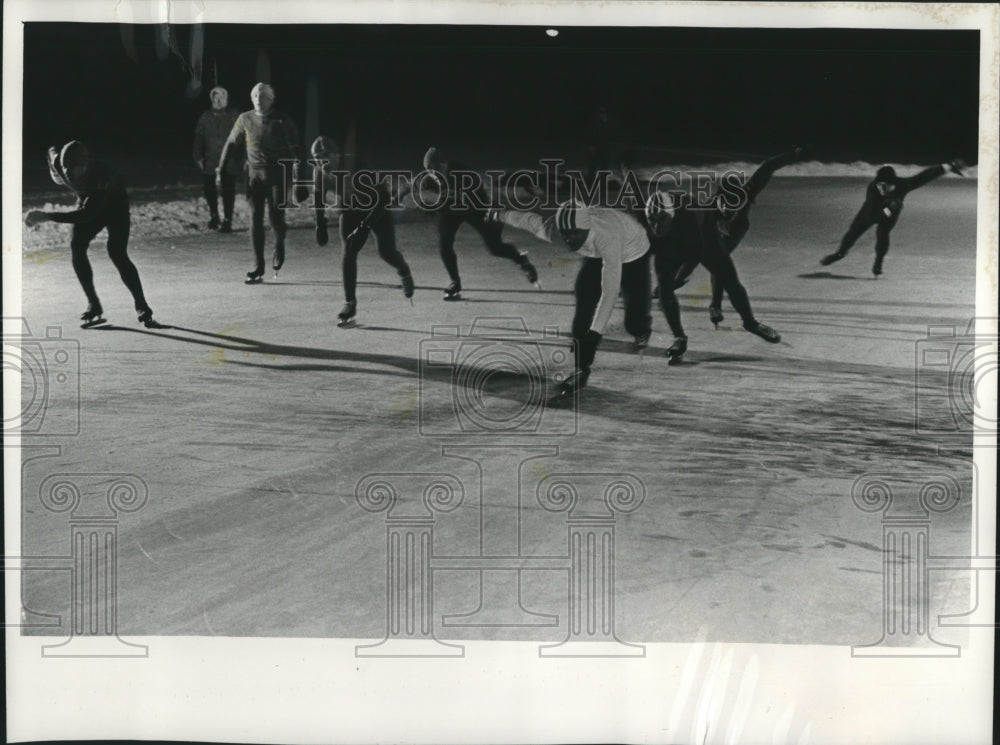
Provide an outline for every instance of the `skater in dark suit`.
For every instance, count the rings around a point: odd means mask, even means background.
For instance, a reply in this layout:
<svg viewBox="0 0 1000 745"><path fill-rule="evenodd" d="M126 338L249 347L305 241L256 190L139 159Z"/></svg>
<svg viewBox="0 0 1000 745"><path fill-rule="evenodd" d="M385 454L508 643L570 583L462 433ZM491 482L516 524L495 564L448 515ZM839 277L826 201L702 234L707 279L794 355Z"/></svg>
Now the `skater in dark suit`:
<svg viewBox="0 0 1000 745"><path fill-rule="evenodd" d="M886 165L879 168L874 179L867 187L865 201L842 238L838 250L822 258L820 264L826 266L843 259L860 236L873 226L876 226L875 259L872 270L876 277L882 274L884 258L889 249L889 236L901 213L905 196L910 192L950 171L961 175L966 163L956 158L946 164L929 167L908 178L899 178L893 167Z"/></svg>
<svg viewBox="0 0 1000 745"><path fill-rule="evenodd" d="M127 253L130 225L129 199L121 177L102 161L91 158L86 147L78 141L72 141L59 150L53 147L48 150L49 171L54 182L73 191L78 201L75 209L65 212L29 211L25 220L28 227L48 221L72 224L71 243L72 265L89 303L87 310L80 316L85 325L101 321L103 310L94 285L92 268L87 255L90 242L104 229L108 230L107 251L123 282L132 295L139 322L149 326L153 325L153 313L146 300L138 272Z"/></svg>
<svg viewBox="0 0 1000 745"><path fill-rule="evenodd" d="M245 143L247 156L247 197L251 212L251 241L255 262L254 268L246 275L247 284L259 282L264 275L264 211L266 206L271 226L275 234L275 245L272 266L276 272L283 266L285 253L285 238L287 229L283 211L278 205L286 203L286 195L285 172L279 161L292 159L301 160L300 134L292 118L274 108L275 94L271 86L265 83L257 83L251 90L251 100L255 109L239 114L223 148L217 172L220 177L227 167L228 159L235 157L239 145Z"/></svg>
<svg viewBox="0 0 1000 745"><path fill-rule="evenodd" d="M209 229L230 233L234 208L236 179L242 169L242 158L232 157L228 159L227 168L216 173L223 147L238 117L238 111L228 106L228 93L225 88L217 86L210 93L211 107L202 113L196 125L193 146L193 158L202 174L204 196L210 211ZM220 222L218 204L220 192L222 198L223 216Z"/></svg>
<svg viewBox="0 0 1000 745"><path fill-rule="evenodd" d="M658 296L661 308L675 339L666 354L672 362L679 361L687 348L687 338L680 320L680 309L674 291L687 282L690 275L700 263L711 272L712 300L709 307L710 319L717 326L723 319L721 304L724 291L740 316L745 329L771 343L780 342L780 336L774 329L758 321L754 316L746 289L741 283L731 255L749 230L749 214L754 201L778 169L802 159L809 152L807 147L797 147L764 161L743 185L740 191L729 196L739 196L739 203L731 207L720 192L716 197L714 210L691 210L689 205L675 205L669 194L654 191L647 200L644 212L640 219L648 230L659 285Z"/></svg>
<svg viewBox="0 0 1000 745"><path fill-rule="evenodd" d="M742 187L746 198L739 206L733 209L726 208L725 203L720 200L720 215L716 222L721 245L726 252L730 254L736 249L749 229L749 212L759 194L766 186L776 171L786 166L800 161L807 156L811 148L804 146L798 147L765 160L754 172ZM721 305L724 289L716 274L711 273L712 297L709 308L710 320L717 326L724 319L721 309Z"/></svg>
<svg viewBox="0 0 1000 745"><path fill-rule="evenodd" d="M655 191L647 200L643 218L654 260L654 268L659 284L659 303L675 340L666 353L671 362L678 362L687 349L687 336L680 321L680 310L675 291L686 283L691 274L700 263L712 273L713 279L727 295L742 319L744 329L772 343L780 342L780 335L772 328L758 321L754 316L746 290L740 281L736 268L730 255L732 248L725 240L726 230L724 214L719 210L694 210L685 205L675 206L670 196L663 192Z"/></svg>
<svg viewBox="0 0 1000 745"><path fill-rule="evenodd" d="M357 195L352 185L355 168L350 172L342 169L347 159L342 157L336 144L328 137L320 136L311 145L311 155L314 160L328 162L324 168L316 167L314 171L314 182L318 194L323 190L338 185L332 172L340 170L344 187L343 194L337 194L340 203L339 230L343 251L342 268L345 304L338 316L340 325L350 324L356 315L357 256L367 241L369 234L373 234L378 255L398 272L406 298L412 298L414 291L414 283L409 266L396 244L393 216L389 209L393 198L385 181L372 186L374 194ZM316 208L316 241L321 246L326 245L329 239L325 206ZM374 204L368 205L366 200L373 200ZM359 204L363 197L366 201L364 205Z"/></svg>
<svg viewBox="0 0 1000 745"><path fill-rule="evenodd" d="M537 284L537 272L525 253L518 251L513 245L502 241L502 225L486 221L487 209L472 205L453 204L449 190L449 175L457 171L469 171L465 165L458 163L449 163L443 152L432 146L426 153L423 160L424 170L441 175L430 182L441 191L440 197L446 205L436 211L440 255L450 278L450 284L444 291L444 300L460 300L462 287L454 244L458 228L466 222L478 232L492 255L511 260L519 266L530 283ZM489 204L488 195L480 185L475 191L478 199L484 204Z"/></svg>

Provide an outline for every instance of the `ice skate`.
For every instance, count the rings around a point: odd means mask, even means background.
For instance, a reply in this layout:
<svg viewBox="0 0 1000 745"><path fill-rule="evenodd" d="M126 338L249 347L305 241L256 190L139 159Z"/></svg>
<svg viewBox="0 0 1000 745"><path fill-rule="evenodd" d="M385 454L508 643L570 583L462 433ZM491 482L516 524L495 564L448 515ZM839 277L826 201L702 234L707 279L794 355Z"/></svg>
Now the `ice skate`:
<svg viewBox="0 0 1000 745"><path fill-rule="evenodd" d="M576 371L559 384L556 394L549 401L549 405L558 406L564 406L569 404L574 401L580 390L586 386L589 379L590 370Z"/></svg>
<svg viewBox="0 0 1000 745"><path fill-rule="evenodd" d="M245 284L257 284L263 282L264 269L261 265L246 274Z"/></svg>
<svg viewBox="0 0 1000 745"><path fill-rule="evenodd" d="M756 335L770 343L777 343L781 341L781 336L776 330L762 323L756 322L752 325L744 324L744 329Z"/></svg>
<svg viewBox="0 0 1000 745"><path fill-rule="evenodd" d="M520 268L528 280L536 289L540 289L540 285L538 283L538 274L536 269L532 263L528 260L526 255L522 253L522 260L520 264Z"/></svg>
<svg viewBox="0 0 1000 745"><path fill-rule="evenodd" d="M212 215L207 227L209 231L210 230L218 230L220 227L220 223L219 219L217 215Z"/></svg>
<svg viewBox="0 0 1000 745"><path fill-rule="evenodd" d="M844 258L846 254L839 251L827 255L823 257L820 262L822 266L827 266L836 262Z"/></svg>
<svg viewBox="0 0 1000 745"><path fill-rule="evenodd" d="M279 272L283 265L285 256L284 248L284 244L276 244L272 260L272 266L274 273L274 277L277 278Z"/></svg>
<svg viewBox="0 0 1000 745"><path fill-rule="evenodd" d="M400 276L403 291L406 298L410 299L413 297L415 288L414 281L410 272Z"/></svg>
<svg viewBox="0 0 1000 745"><path fill-rule="evenodd" d="M872 270L873 274L876 278L880 276L883 273L882 262L881 258L876 258L874 262Z"/></svg>
<svg viewBox="0 0 1000 745"><path fill-rule="evenodd" d="M444 291L444 301L457 301L461 300L461 283L456 281L450 284Z"/></svg>
<svg viewBox="0 0 1000 745"><path fill-rule="evenodd" d="M230 219L225 219L221 224L219 228L219 232L226 234L232 233L232 227Z"/></svg>
<svg viewBox="0 0 1000 745"><path fill-rule="evenodd" d="M355 325L356 311L356 301L350 301L345 303L338 315L338 327L345 328Z"/></svg>
<svg viewBox="0 0 1000 745"><path fill-rule="evenodd" d="M720 308L716 306L709 306L709 314L710 320L714 325L717 330L719 324L724 320L724 316Z"/></svg>
<svg viewBox="0 0 1000 745"><path fill-rule="evenodd" d="M90 303L86 311L80 316L81 322L81 328L90 328L107 322L103 317L103 310L100 303Z"/></svg>
<svg viewBox="0 0 1000 745"><path fill-rule="evenodd" d="M652 333L648 330L634 337L632 348L637 353L641 353L648 347L651 334Z"/></svg>
<svg viewBox="0 0 1000 745"><path fill-rule="evenodd" d="M160 324L153 319L153 312L151 308L147 307L138 311L137 321L148 328L161 328Z"/></svg>
<svg viewBox="0 0 1000 745"><path fill-rule="evenodd" d="M665 354L668 359L668 364L678 364L687 350L687 337L677 337L671 346L667 349Z"/></svg>

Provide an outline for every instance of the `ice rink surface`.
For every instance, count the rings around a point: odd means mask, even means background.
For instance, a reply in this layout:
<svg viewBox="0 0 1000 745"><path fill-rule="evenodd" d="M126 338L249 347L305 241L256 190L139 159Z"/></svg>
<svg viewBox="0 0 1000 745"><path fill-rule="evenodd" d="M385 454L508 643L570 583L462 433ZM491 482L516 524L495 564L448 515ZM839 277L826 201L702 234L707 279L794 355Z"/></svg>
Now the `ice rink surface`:
<svg viewBox="0 0 1000 745"><path fill-rule="evenodd" d="M456 242L465 301L441 302L445 278L432 221L418 214L398 224L397 238L418 284L412 307L370 242L359 257L358 328L338 329L334 319L342 303L339 241L317 247L307 215L293 215L284 269L256 287L241 282L251 263L245 202L238 199L235 233L133 231L130 251L161 329L142 328L99 236L89 250L108 325L81 331L76 320L86 304L70 264L67 226L52 226L58 242L24 229L23 316L40 349L79 351L79 386L50 391L50 426L68 426L70 434L43 439L55 452L24 451L23 540L32 556L67 553L67 518L38 504L45 480L55 474L132 474L148 487L148 501L118 524L118 627L127 635L382 638L386 631L387 514L361 509L355 489L367 476L390 473L403 487L428 473L451 475L462 487L462 502L454 511L434 513L434 556L467 558L469 566L434 571L433 632L441 639L562 640L567 634L567 572L561 569L483 570L479 556L565 556L568 514L543 508L536 495L545 478L566 473L580 485L580 501L599 508L601 476L630 475L645 488L641 506L615 516L616 635L630 642L689 642L705 627L708 641L848 645L876 641L882 627L882 513L860 510L851 488L864 474L883 474L917 510L914 485L943 473L962 489L958 506L931 519L933 554L967 555L972 531L971 429L920 420L918 380L948 386L947 370L928 370L919 353L928 343L928 327L953 326L960 338L975 313L976 181L943 178L909 195L880 279L871 277L874 233L866 234L843 262L821 268L864 198L862 178L775 178L756 202L748 235L733 256L758 318L782 333L782 343L772 346L744 331L727 300L718 331L708 322L709 276L702 267L678 293L690 341L684 363L669 367L663 353L673 340L654 302L654 334L645 355L634 354L618 308L576 409L534 409L513 437L476 424L461 407L478 406L492 422L512 421L540 394L533 379L518 372L470 379L424 363L432 346L465 360L483 341L468 335L475 319L494 342L522 320L532 339L510 344L546 365L567 345L578 259L568 251L507 228L505 238L531 254L543 289L531 289L515 265L490 256L471 227L462 227ZM25 608L68 618L69 571L23 572ZM967 612L973 603L969 572L934 571L931 615ZM205 207L191 197L182 219L202 226ZM937 641L961 643L961 629L933 628ZM459 326L461 338L432 337L434 326ZM483 626L449 622L480 608ZM27 632L65 635L65 626ZM26 377L21 395L34 396Z"/></svg>

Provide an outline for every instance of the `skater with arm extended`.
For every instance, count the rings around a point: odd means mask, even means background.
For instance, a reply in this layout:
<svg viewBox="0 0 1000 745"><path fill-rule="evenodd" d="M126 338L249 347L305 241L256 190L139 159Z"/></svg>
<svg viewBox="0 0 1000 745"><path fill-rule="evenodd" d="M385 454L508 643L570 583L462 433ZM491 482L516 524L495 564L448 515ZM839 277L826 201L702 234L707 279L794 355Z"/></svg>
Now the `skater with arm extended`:
<svg viewBox="0 0 1000 745"><path fill-rule="evenodd" d="M383 181L373 186L375 195L365 194L365 200L373 200L373 204L363 203L351 186L351 173L341 172L340 182L332 177L342 161L338 148L330 138L321 135L311 145L311 157L317 161L328 161L327 166L315 165L314 178L317 195L329 185L344 184L344 194L337 194L340 199L339 231L343 249L342 270L345 304L338 316L338 325L345 326L352 323L356 313L357 258L369 235L373 234L379 256L397 271L401 281L405 298L413 298L414 284L409 266L397 247L392 213L390 207L392 200L388 185ZM316 242L322 246L328 242L328 231L325 206L316 208Z"/></svg>
<svg viewBox="0 0 1000 745"><path fill-rule="evenodd" d="M225 88L217 86L210 93L211 107L202 113L196 125L193 146L193 158L202 174L204 196L210 211L208 229L230 234L234 207L236 177L242 169L241 158L229 157L226 168L217 172L223 147L238 117L238 111L228 106L228 93ZM220 191L223 205L223 219L219 220L218 201Z"/></svg>
<svg viewBox="0 0 1000 745"><path fill-rule="evenodd" d="M72 265L89 303L87 310L81 316L84 327L103 322L103 309L94 285L92 268L87 255L90 243L102 229L108 229L107 251L122 280L132 295L139 322L149 327L154 327L153 312L146 301L138 272L128 255L127 250L130 227L130 210L128 196L121 177L104 162L91 158L85 146L77 141L72 141L59 150L52 146L47 153L50 174L54 182L71 190L76 194L78 201L75 209L65 212L29 211L25 219L28 226L50 221L72 224L71 241Z"/></svg>
<svg viewBox="0 0 1000 745"><path fill-rule="evenodd" d="M283 210L277 206L285 202L285 174L279 160L300 159L300 140L298 128L289 116L274 109L275 94L273 88L265 83L257 83L251 90L251 100L255 109L239 114L223 148L217 172L220 176L226 168L229 159L235 157L238 146L245 142L247 158L247 197L251 212L251 241L255 262L254 268L246 274L246 284L260 283L264 273L264 211L266 206L271 226L275 234L275 244L272 266L276 273L284 264L286 225Z"/></svg>
<svg viewBox="0 0 1000 745"><path fill-rule="evenodd" d="M731 254L738 246L749 229L749 212L757 197L766 186L776 171L786 166L800 161L807 156L812 147L807 146L797 146L790 150L765 160L754 172L744 185L745 201L734 209L728 209L723 201L719 199L720 215L716 222L722 244L727 254ZM724 288L714 273L711 274L712 298L709 308L710 321L717 326L724 319L721 309L721 305Z"/></svg>
<svg viewBox="0 0 1000 745"><path fill-rule="evenodd" d="M674 291L684 284L698 263L704 265L714 276L740 315L745 329L771 343L780 342L780 336L774 329L758 321L753 314L748 295L740 280L718 222L723 217L719 211L693 210L683 205L675 207L669 194L655 190L647 200L644 213L644 221L654 259L654 266L659 284L659 303L675 339L667 354L671 362L678 362L687 349L687 338L680 320L680 308Z"/></svg>
<svg viewBox="0 0 1000 745"><path fill-rule="evenodd" d="M543 240L566 247L584 258L575 282L576 305L572 328L577 367L573 376L560 385L560 396L567 396L587 384L596 352L608 325L620 289L625 303L625 328L635 339L635 347L640 349L647 344L651 328L650 305L649 244L643 227L633 218L622 212L607 208L590 208L572 201L561 203L553 216L545 219L535 213L499 210L496 217L509 226L529 232Z"/></svg>
<svg viewBox="0 0 1000 745"><path fill-rule="evenodd" d="M518 251L514 245L502 241L502 225L487 221L487 209L476 205L452 203L454 194L449 192L451 174L458 171L469 171L467 167L459 163L449 163L444 154L435 147L430 147L423 158L423 170L437 174L432 183L436 182L446 205L437 210L435 217L438 231L440 255L450 278L450 284L444 291L444 299L449 301L460 300L462 287L454 245L456 234L461 225L466 222L478 232L492 255L511 260L519 266L531 284L537 284L537 272L525 253ZM480 184L474 191L477 198L484 204L489 204L488 196Z"/></svg>
<svg viewBox="0 0 1000 745"><path fill-rule="evenodd" d="M843 259L859 237L874 225L876 229L875 259L872 271L876 277L882 274L884 258L889 249L889 236L901 213L905 196L910 192L950 171L961 176L965 163L958 158L948 163L927 168L909 178L899 178L892 166L885 165L879 168L874 179L867 187L865 201L852 221L847 231L842 238L838 250L822 258L820 264L826 266Z"/></svg>

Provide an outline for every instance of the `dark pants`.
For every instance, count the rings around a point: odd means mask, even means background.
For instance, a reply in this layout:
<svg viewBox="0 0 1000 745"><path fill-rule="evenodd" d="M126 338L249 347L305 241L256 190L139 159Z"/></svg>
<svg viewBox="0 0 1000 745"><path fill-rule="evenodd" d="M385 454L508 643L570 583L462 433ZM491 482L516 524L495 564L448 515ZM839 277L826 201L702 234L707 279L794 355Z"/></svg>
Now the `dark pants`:
<svg viewBox="0 0 1000 745"><path fill-rule="evenodd" d="M357 263L357 256L367 241L369 233L373 233L379 256L402 276L410 274L409 266L396 246L394 226L391 213L379 206L369 222L369 227L361 231L352 239L348 241L348 237L363 221L369 212L362 210L346 210L340 214L339 228L343 249L343 258L342 265L345 299L348 303L356 301Z"/></svg>
<svg viewBox="0 0 1000 745"><path fill-rule="evenodd" d="M235 177L231 174L222 171L219 178L219 184L217 188L215 174L203 174L203 192L212 217L218 219L219 215L218 208L218 198L221 191L223 210L223 219L227 222L231 222L234 210L235 194Z"/></svg>
<svg viewBox="0 0 1000 745"><path fill-rule="evenodd" d="M73 268L90 303L101 306L94 285L92 268L87 255L88 246L102 229L107 228L108 235L107 246L108 255L118 271L123 282L133 296L135 310L142 311L148 309L138 271L128 256L127 247L130 229L130 213L126 210L112 213L99 220L92 222L73 224L71 236L71 251Z"/></svg>
<svg viewBox="0 0 1000 745"><path fill-rule="evenodd" d="M266 175L250 174L247 187L247 198L251 213L251 242L256 264L256 270L264 271L264 245L265 241L264 222L264 211L266 206L271 226L275 234L276 250L283 250L287 229L284 212L276 206L283 203L284 187L280 173Z"/></svg>
<svg viewBox="0 0 1000 745"><path fill-rule="evenodd" d="M712 273L713 287L718 283L720 303L723 290L729 297L730 301L740 316L745 326L754 326L756 323L747 293L738 276L736 268L729 254L723 248L703 250L700 261ZM683 262L666 251L659 251L654 258L654 267L659 285L659 302L669 327L676 338L686 336L681 323L679 305L674 290L677 273Z"/></svg>
<svg viewBox="0 0 1000 745"><path fill-rule="evenodd" d="M875 246L876 260L879 264L889 250L889 236L898 219L898 215L887 217L874 212L864 205L856 215L841 241L838 253L844 256L861 236L874 225L876 226L876 242Z"/></svg>
<svg viewBox="0 0 1000 745"><path fill-rule="evenodd" d="M791 151L766 160L758 167L745 184L747 200L731 217L722 224L725 233L722 242L728 253L732 253L742 240L749 228L749 213L755 199L767 185L775 172L779 169L794 162L795 158ZM714 273L711 275L712 295L711 305L717 308L721 307L723 293L725 289ZM730 300L739 312L736 301L730 295Z"/></svg>
<svg viewBox="0 0 1000 745"><path fill-rule="evenodd" d="M588 345L583 343L594 317L602 292L601 282L603 263L602 258L583 258L583 263L575 281L576 307L572 325L572 334L578 354L578 366L581 371L589 371L596 353L596 346ZM649 265L650 251L640 258L622 265L621 291L625 307L625 327L628 333L634 336L640 336L649 332L651 328L650 303L650 278ZM617 294L617 288L606 288L607 292Z"/></svg>
<svg viewBox="0 0 1000 745"><path fill-rule="evenodd" d="M451 281L459 285L461 284L458 268L457 256L454 250L454 243L457 232L462 223L466 222L478 232L490 253L496 256L513 261L522 266L526 260L514 245L502 241L502 225L498 223L486 223L484 210L469 209L461 211L445 210L438 215L439 246L440 254Z"/></svg>

